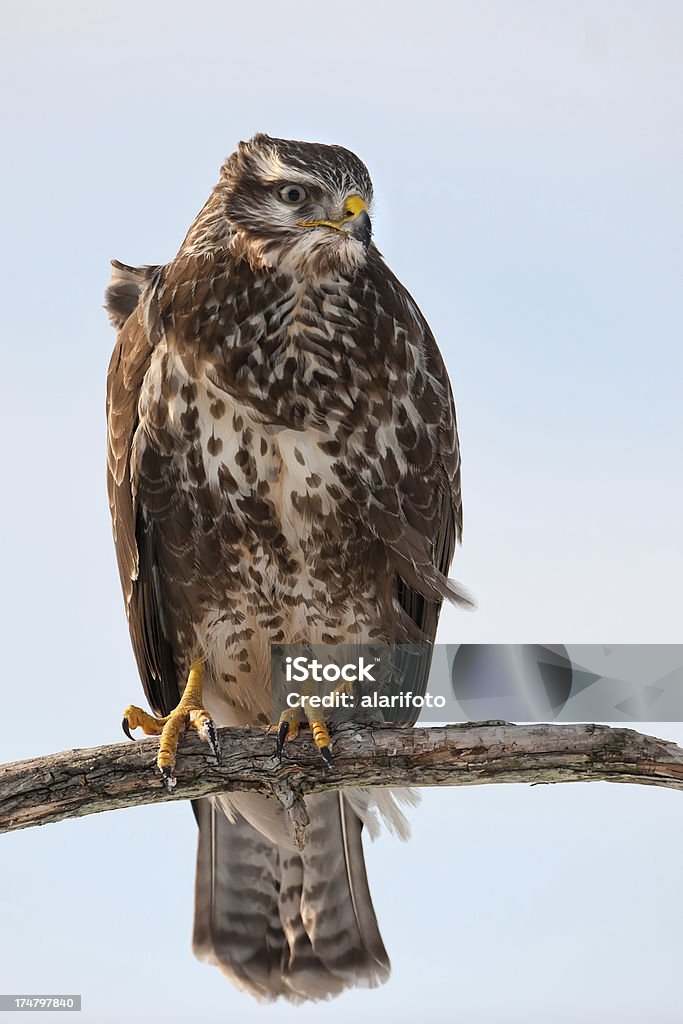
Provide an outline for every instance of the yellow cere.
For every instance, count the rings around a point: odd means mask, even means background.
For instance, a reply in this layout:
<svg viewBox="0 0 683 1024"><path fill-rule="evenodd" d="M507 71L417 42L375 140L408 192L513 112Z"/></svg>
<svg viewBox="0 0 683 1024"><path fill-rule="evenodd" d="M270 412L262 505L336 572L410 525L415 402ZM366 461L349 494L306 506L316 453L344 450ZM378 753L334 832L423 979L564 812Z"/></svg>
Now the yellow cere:
<svg viewBox="0 0 683 1024"><path fill-rule="evenodd" d="M345 219L354 219L367 209L367 205L362 198L356 195L349 196L345 203Z"/></svg>

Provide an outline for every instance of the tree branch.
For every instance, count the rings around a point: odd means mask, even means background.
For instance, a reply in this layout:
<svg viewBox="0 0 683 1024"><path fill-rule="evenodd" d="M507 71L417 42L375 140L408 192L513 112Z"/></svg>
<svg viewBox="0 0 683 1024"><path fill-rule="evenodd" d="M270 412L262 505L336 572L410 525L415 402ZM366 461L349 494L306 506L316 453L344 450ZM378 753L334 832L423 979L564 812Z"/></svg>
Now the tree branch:
<svg viewBox="0 0 683 1024"><path fill-rule="evenodd" d="M352 786L451 786L499 783L549 783L587 781L633 783L683 789L683 749L674 744L629 730L598 725L542 725L517 726L496 721L427 728L402 729L343 726L335 732L334 751L336 770L327 769L306 733L286 746L286 758L280 766L274 756L275 737L257 729L220 729L221 759L217 763L202 740L193 733L182 737L176 770L177 785L170 795L164 788L155 764L158 741L153 739L64 752L0 766L0 833L108 810L174 800L186 800L234 790L274 794L286 807L294 835L300 845L304 842L307 820L305 794Z"/></svg>

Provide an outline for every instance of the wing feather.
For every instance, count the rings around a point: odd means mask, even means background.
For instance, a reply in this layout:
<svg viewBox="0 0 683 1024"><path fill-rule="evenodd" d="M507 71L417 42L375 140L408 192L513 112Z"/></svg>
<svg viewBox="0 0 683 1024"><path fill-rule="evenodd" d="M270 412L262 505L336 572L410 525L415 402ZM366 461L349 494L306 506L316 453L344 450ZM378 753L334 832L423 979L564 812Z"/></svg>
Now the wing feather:
<svg viewBox="0 0 683 1024"><path fill-rule="evenodd" d="M114 261L112 280L106 295L107 308L119 331L107 375L107 418L108 428L107 481L116 553L133 648L146 696L155 713L165 715L176 705L179 697L176 667L172 648L165 630L159 586L157 547L153 524L146 520L136 499L135 471L131 459L138 426L138 403L141 389L157 340L150 328L149 308L160 272L158 267L131 268Z"/></svg>
<svg viewBox="0 0 683 1024"><path fill-rule="evenodd" d="M368 516L373 528L388 548L395 567L394 594L404 618L406 636L432 647L444 598L470 608L475 603L466 589L447 576L462 529L461 464L455 405L445 364L426 320L407 290L377 255L372 273L378 307L391 315L397 333L407 331L407 342L421 355L420 365L413 370L411 394L420 423L405 422L396 433L401 442L400 458L391 464L393 473L387 488L373 488ZM408 648L398 647L394 662L398 679L407 679L400 687L422 695L426 690L432 655L415 657ZM418 713L402 709L389 712L387 719L397 724L414 724Z"/></svg>

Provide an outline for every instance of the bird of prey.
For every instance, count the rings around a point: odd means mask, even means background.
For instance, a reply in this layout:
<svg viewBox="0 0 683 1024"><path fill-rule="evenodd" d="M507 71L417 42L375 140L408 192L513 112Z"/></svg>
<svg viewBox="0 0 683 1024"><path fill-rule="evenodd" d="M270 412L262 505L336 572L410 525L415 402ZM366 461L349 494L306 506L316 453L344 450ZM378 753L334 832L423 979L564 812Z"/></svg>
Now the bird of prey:
<svg viewBox="0 0 683 1024"><path fill-rule="evenodd" d="M318 644L433 641L443 598L468 603L467 594L446 576L461 529L460 457L453 398L441 354L418 306L385 264L371 237L372 179L360 158L341 146L282 140L258 133L226 160L214 191L190 228L175 258L165 265L134 268L115 261L105 304L118 336L108 372L108 487L117 557L134 652L152 715L132 705L124 713L125 728L161 735L157 765L170 788L179 736L185 728L197 729L216 747L215 726L271 724L270 645L303 641ZM376 804L395 823L401 815L383 791L347 790L308 797L309 839L303 851L294 846L278 800L261 795L233 794L194 802L199 827L193 948L198 957L216 964L239 986L261 999L324 999L354 985L372 986L386 980L390 966L372 908L360 835ZM331 761L329 729L312 721L312 738Z"/></svg>

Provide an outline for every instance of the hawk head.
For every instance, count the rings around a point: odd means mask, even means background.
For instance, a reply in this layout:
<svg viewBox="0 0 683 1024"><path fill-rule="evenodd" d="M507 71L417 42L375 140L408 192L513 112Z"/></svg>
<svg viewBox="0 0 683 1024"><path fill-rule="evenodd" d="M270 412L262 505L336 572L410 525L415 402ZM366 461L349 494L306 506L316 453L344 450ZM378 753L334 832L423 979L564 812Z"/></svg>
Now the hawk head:
<svg viewBox="0 0 683 1024"><path fill-rule="evenodd" d="M253 267L271 267L305 275L335 271L352 271L363 265L371 239L370 205L372 200L372 184L367 168L353 153L340 146L276 139L258 133L250 141L242 142L222 167L220 182L215 190L212 217L215 226L216 214L225 218L222 234L236 253L246 256Z"/></svg>

